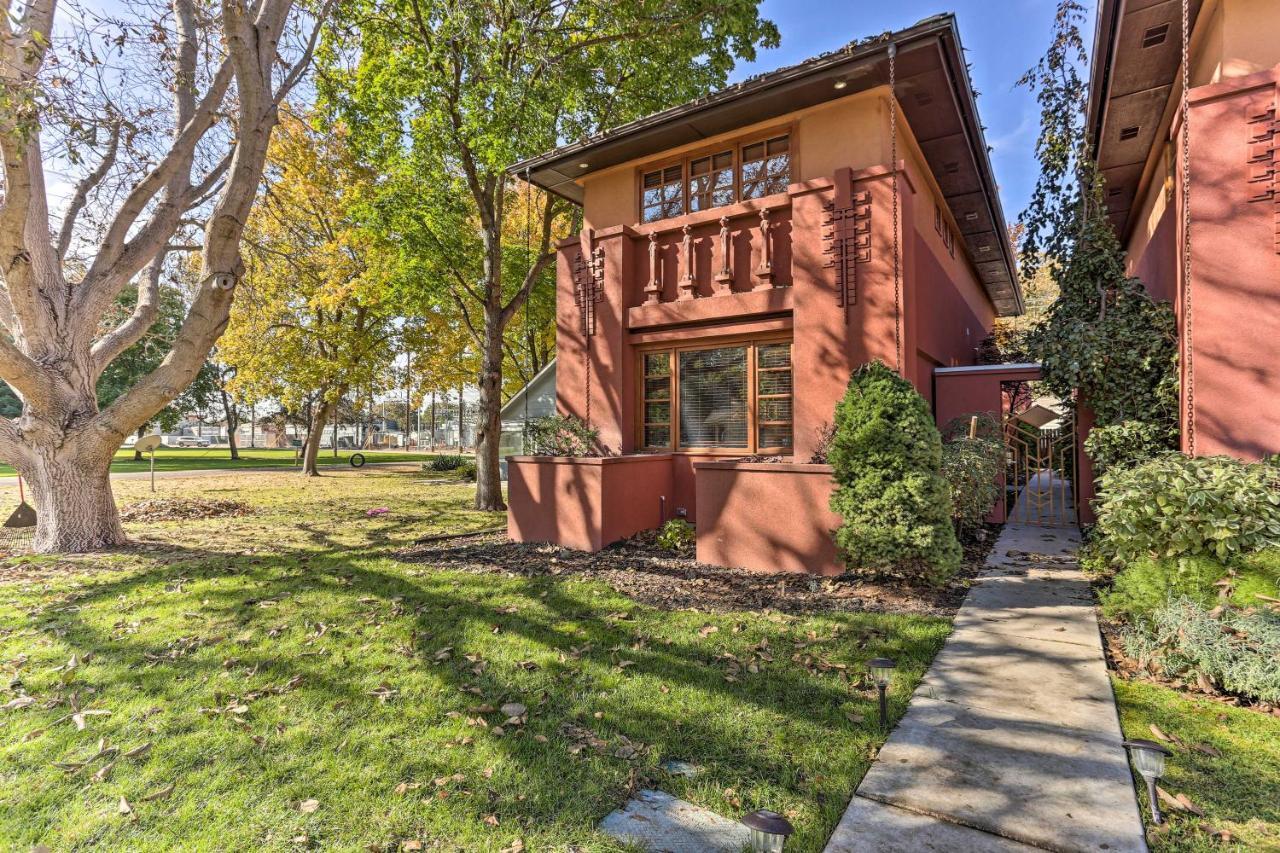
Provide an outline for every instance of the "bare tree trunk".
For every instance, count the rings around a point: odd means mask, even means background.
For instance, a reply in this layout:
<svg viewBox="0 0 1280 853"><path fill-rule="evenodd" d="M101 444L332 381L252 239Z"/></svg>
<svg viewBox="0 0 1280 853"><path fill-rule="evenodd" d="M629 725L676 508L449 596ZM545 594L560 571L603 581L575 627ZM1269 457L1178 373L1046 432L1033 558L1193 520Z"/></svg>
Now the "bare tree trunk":
<svg viewBox="0 0 1280 853"><path fill-rule="evenodd" d="M135 444L134 457L134 462L141 462L145 461L144 457L141 451L137 449ZM140 439L144 437L147 424L138 427L135 438Z"/></svg>
<svg viewBox="0 0 1280 853"><path fill-rule="evenodd" d="M122 545L126 540L109 483L109 471L114 449L111 442L98 442L98 446L87 446L83 435L61 446L40 446L33 448L31 458L17 463L17 467L30 489L38 521L32 547L38 552L76 552L91 551Z"/></svg>
<svg viewBox="0 0 1280 853"><path fill-rule="evenodd" d="M502 496L499 454L503 344L503 326L501 320L501 306L495 298L485 311L484 347L482 351L476 433L476 460L477 486L475 502L476 509L490 511L502 511L507 508Z"/></svg>
<svg viewBox="0 0 1280 853"><path fill-rule="evenodd" d="M322 395L318 401L311 407L312 417L309 424L307 437L304 443L302 471L303 476L319 476L317 465L318 452L323 432L326 427L333 412L337 406L337 402L328 400Z"/></svg>
<svg viewBox="0 0 1280 853"><path fill-rule="evenodd" d="M228 433L229 453L231 461L238 461L240 458L237 443L237 433L239 425L239 415L238 411L224 388L219 388Z"/></svg>

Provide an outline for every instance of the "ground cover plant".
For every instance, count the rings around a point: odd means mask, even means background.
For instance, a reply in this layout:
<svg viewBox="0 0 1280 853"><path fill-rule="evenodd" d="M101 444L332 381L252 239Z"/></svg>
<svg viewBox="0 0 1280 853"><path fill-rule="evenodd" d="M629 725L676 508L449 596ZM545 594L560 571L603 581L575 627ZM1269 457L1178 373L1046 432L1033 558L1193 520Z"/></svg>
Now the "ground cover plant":
<svg viewBox="0 0 1280 853"><path fill-rule="evenodd" d="M909 613L673 610L639 603L597 577L555 573L556 553L541 554L538 573L441 567L423 549L450 551L446 540L416 540L501 525L503 516L470 510L472 486L439 482L433 472L363 469L305 480L286 472L160 480L158 498L201 495L248 504L251 514L128 525L135 547L90 558L42 556L5 560L0 571L0 836L16 848L285 850L430 848L443 850L618 849L593 826L638 787L653 785L731 816L765 805L787 813L799 830L788 849L819 851L879 745L874 694L862 675L866 659L883 654L899 660L890 706L895 718L948 630L947 618ZM689 761L702 769L694 778L667 775L660 767L668 758ZM149 498L145 481L117 484L122 504Z"/></svg>
<svg viewBox="0 0 1280 853"><path fill-rule="evenodd" d="M1113 682L1125 737L1155 739L1174 751L1160 786L1168 797L1161 797L1168 823L1153 828L1144 795L1140 799L1149 830L1149 840L1154 853L1196 853L1225 850L1280 851L1280 800L1274 794L1280 787L1280 716L1260 713L1142 681L1131 681L1116 677Z"/></svg>

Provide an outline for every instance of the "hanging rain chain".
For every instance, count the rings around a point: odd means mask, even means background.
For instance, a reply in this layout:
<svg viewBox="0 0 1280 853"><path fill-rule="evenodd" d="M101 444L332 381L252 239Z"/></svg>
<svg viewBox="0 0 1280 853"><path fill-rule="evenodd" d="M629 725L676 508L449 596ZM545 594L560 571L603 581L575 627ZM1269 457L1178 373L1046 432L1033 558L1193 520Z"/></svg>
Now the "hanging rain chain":
<svg viewBox="0 0 1280 853"><path fill-rule="evenodd" d="M1182 282L1183 294L1183 332L1185 369L1186 447L1188 454L1195 455L1196 438L1194 396L1192 299L1192 257L1190 191L1191 169L1190 147L1189 54L1189 0L1181 0L1181 83L1182 87L1180 107L1182 129L1181 140L1181 170L1180 205L1182 210L1183 230Z"/></svg>
<svg viewBox="0 0 1280 853"><path fill-rule="evenodd" d="M575 258L573 269L576 302L579 310L579 324L583 339L584 382L585 388L585 422L591 424L591 376L590 339L596 332L596 305L602 300L605 264L603 248L593 247L592 235L589 230L583 235L581 248Z"/></svg>
<svg viewBox="0 0 1280 853"><path fill-rule="evenodd" d="M888 46L890 96L890 121L891 141L890 164L892 180L893 273L895 309L895 345L899 375L904 374L904 359L902 339L902 325L903 315L901 293L900 266L899 201L898 157L897 144L896 65L897 46L892 42Z"/></svg>

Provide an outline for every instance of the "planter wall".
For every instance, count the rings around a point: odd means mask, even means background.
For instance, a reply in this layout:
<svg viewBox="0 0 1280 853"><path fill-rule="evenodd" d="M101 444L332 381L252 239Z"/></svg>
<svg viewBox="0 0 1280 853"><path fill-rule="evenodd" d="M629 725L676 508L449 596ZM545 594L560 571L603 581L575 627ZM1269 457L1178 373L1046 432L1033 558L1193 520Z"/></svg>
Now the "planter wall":
<svg viewBox="0 0 1280 853"><path fill-rule="evenodd" d="M830 533L841 521L828 505L834 485L830 465L782 463L723 462L695 463L698 516L696 531L696 558L703 563L765 571L793 571L821 575L836 575L844 571Z"/></svg>
<svg viewBox="0 0 1280 853"><path fill-rule="evenodd" d="M592 552L644 530L658 528L662 523L663 498L669 518L674 513L671 454L576 458L514 456L508 458L508 536L517 542L547 542Z"/></svg>

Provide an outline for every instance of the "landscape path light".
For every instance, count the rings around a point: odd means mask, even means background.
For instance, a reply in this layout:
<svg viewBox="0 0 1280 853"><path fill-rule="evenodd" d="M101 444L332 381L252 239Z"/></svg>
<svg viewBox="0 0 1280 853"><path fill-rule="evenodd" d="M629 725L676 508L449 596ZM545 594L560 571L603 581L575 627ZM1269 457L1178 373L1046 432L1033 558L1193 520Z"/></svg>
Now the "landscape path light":
<svg viewBox="0 0 1280 853"><path fill-rule="evenodd" d="M786 838L795 831L792 825L784 816L769 810L761 809L744 816L740 822L750 830L750 841L752 853L781 853Z"/></svg>
<svg viewBox="0 0 1280 853"><path fill-rule="evenodd" d="M868 663L868 667L877 687L879 696L879 704L880 724L882 729L887 729L888 725L886 692L897 664L892 659L884 658L873 658Z"/></svg>
<svg viewBox="0 0 1280 853"><path fill-rule="evenodd" d="M1147 784L1149 801L1154 823L1158 825L1164 821L1158 805L1157 782L1164 774L1166 757L1173 755L1171 750L1154 741L1142 739L1132 739L1123 742L1123 746L1128 750L1136 768Z"/></svg>

